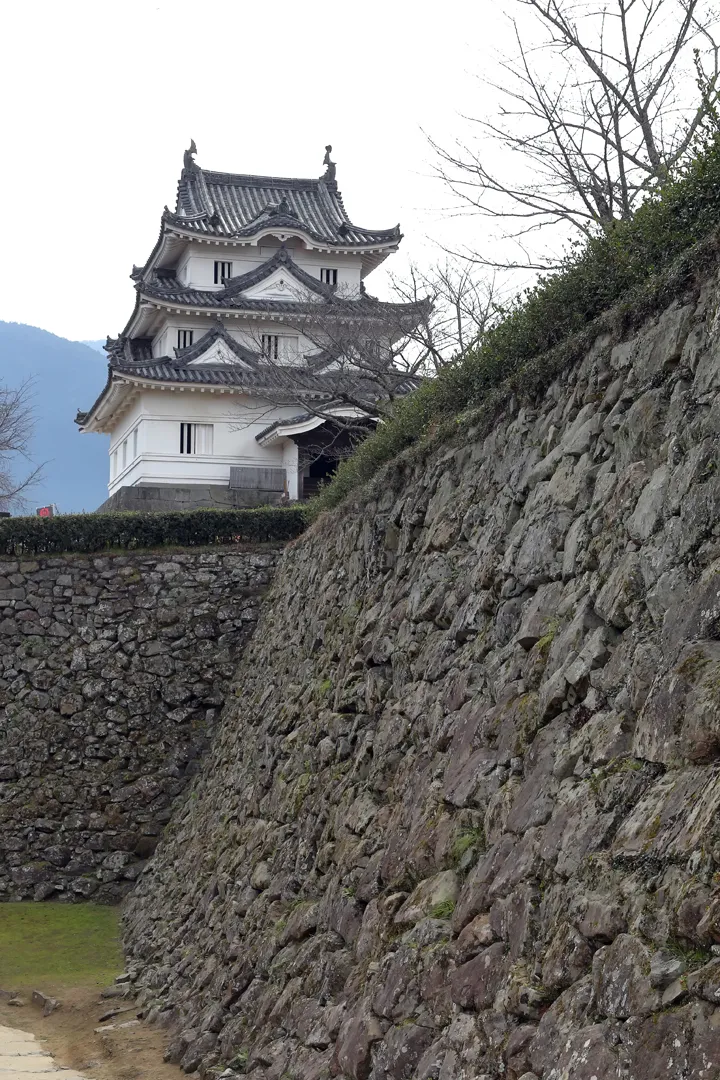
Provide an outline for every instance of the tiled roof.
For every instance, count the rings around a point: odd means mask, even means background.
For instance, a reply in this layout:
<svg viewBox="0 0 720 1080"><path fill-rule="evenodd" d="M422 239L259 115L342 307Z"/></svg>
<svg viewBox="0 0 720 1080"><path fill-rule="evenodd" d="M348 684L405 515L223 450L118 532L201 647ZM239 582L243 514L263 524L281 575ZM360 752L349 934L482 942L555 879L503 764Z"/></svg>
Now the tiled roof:
<svg viewBox="0 0 720 1080"><path fill-rule="evenodd" d="M287 312L295 314L309 314L317 312L317 301L294 300L291 293L287 300L273 300L251 299L243 295L245 291L268 277L281 267L305 288L336 306L340 313L358 315L388 314L421 316L428 306L426 301L404 304L384 303L364 293L357 299L349 299L338 294L336 289L326 285L303 270L295 263L287 249L281 247L276 254L259 267L244 274L227 280L225 286L218 290L205 290L189 288L177 279L172 271L165 269L153 269L147 279L135 285L141 296L191 308L226 309L254 312Z"/></svg>
<svg viewBox="0 0 720 1080"><path fill-rule="evenodd" d="M316 414L310 413L303 413L293 417L280 419L274 421L255 436L256 440L259 441L281 425L286 426L301 423L311 419Z"/></svg>
<svg viewBox="0 0 720 1080"><path fill-rule="evenodd" d="M253 367L230 364L203 364L194 366L189 362L191 352L200 354L217 336L228 337L222 328L213 328L197 343L202 349L191 348L177 351L175 358L165 357L136 360L127 359L127 354L133 352L134 343L121 338L112 341L108 348L109 358L107 383L90 409L84 412L78 411L75 423L84 426L117 381L140 379L144 381L193 387L205 386L243 390L256 395L271 394L275 403L301 406L303 402L316 401L326 404L350 399L375 402L384 396L381 379L369 378L361 372L354 373L347 370L317 372L298 366L269 364L257 358ZM406 394L419 386L419 380L399 373L392 388L394 394Z"/></svg>
<svg viewBox="0 0 720 1080"><path fill-rule="evenodd" d="M112 373L159 382L200 386L205 385L246 389L251 392L271 391L287 392L289 400L299 401L304 398L331 400L344 393L379 396L377 384L374 380L344 372L314 374L300 367L265 364L250 369L236 365L209 365L188 366L163 356L148 363L126 363L112 362Z"/></svg>
<svg viewBox="0 0 720 1080"><path fill-rule="evenodd" d="M104 348L108 355L111 362L115 361L119 362L146 361L152 359L152 338L138 338L132 339L122 336L115 339L108 337Z"/></svg>
<svg viewBox="0 0 720 1080"><path fill-rule="evenodd" d="M146 350L147 339L108 339L109 373L155 381L191 385L225 386L259 391L265 389L287 391L295 395L332 399L343 393L358 393L377 398L380 393L379 380L368 377L360 371L354 372L344 368L323 372L317 370L317 356L311 357L308 366L271 364L236 341L221 324L217 322L190 347L175 350L175 356L154 358ZM193 365L218 339L222 340L242 362L238 364L208 363ZM399 371L397 392L407 392L418 384L416 379L405 379Z"/></svg>
<svg viewBox="0 0 720 1080"><path fill-rule="evenodd" d="M324 179L301 179L235 174L206 170L194 165L184 169L179 182L175 212L165 211L164 220L188 231L211 236L234 237L251 236L270 224L279 228L303 230L317 242L345 248L371 246L399 242L401 235L399 226L389 229L369 229L356 226L350 221L335 181Z"/></svg>

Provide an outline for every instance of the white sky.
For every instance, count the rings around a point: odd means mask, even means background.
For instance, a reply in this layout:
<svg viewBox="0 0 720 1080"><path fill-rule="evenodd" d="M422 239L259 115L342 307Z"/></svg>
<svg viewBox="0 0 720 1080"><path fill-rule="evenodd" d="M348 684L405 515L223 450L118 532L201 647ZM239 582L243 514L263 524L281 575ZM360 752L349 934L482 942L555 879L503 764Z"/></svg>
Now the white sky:
<svg viewBox="0 0 720 1080"><path fill-rule="evenodd" d="M4 255L0 262L0 319L29 323L73 339L95 339L119 333L131 313L135 296L128 276L133 263L143 264L157 239L163 204L173 205L185 147L195 138L200 166L225 171L319 177L326 143L331 142L345 205L356 224L385 228L400 221L405 235L403 249L419 262L431 260L428 238L482 245L482 222L449 220L440 211L450 201L440 182L432 177L433 156L421 129L448 144L468 131L459 114L483 112L483 90L473 75L484 72L495 48L507 45L507 23L498 0L372 0L351 4L313 0L204 0L5 0L0 17L0 100L3 104L3 165L0 176ZM382 291L378 273L369 282L370 291Z"/></svg>

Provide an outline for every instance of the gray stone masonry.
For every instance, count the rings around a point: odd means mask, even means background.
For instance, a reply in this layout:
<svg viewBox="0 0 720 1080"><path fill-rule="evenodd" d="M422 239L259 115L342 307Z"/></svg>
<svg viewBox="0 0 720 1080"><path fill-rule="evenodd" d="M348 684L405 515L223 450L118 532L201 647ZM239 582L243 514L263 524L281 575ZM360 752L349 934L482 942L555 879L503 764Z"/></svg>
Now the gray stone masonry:
<svg viewBox="0 0 720 1080"><path fill-rule="evenodd" d="M510 403L490 434L466 431L450 444L388 467L374 489L320 521L286 551L237 676L238 695L227 707L200 773L127 905L127 960L146 1016L169 1029L168 1059L213 1078L226 1066L252 1080L720 1080L720 286L713 278L625 337L603 337L540 397Z"/></svg>
<svg viewBox="0 0 720 1080"><path fill-rule="evenodd" d="M280 503L283 491L240 488L216 485L195 485L177 486L169 485L147 485L131 487L122 487L100 505L97 512L130 511L163 513L173 511L186 511L204 508L224 509L257 507Z"/></svg>
<svg viewBox="0 0 720 1080"><path fill-rule="evenodd" d="M171 807L194 773L225 699L230 677L257 619L260 599L269 584L279 549L249 551L220 549L206 552L80 556L11 560L0 563L0 899L119 900L135 881L171 815Z"/></svg>

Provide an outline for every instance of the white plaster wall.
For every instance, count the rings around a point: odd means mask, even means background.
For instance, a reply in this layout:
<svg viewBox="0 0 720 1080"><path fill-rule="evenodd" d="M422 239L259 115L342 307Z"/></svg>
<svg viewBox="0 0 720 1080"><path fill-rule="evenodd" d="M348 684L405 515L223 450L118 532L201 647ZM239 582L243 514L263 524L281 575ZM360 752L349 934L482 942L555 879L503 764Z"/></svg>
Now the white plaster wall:
<svg viewBox="0 0 720 1080"><path fill-rule="evenodd" d="M178 264L177 277L189 287L214 290L222 287L214 285L214 261L219 260L232 262L232 275L237 276L249 272L264 263L276 253L281 244L269 242L256 247L252 246L239 248L189 243ZM338 269L338 287L351 294L360 290L362 257L358 255L340 255L336 253L324 253L306 249L300 245L293 247L289 241L286 246L291 249L292 258L302 270L319 280L321 267L332 267Z"/></svg>
<svg viewBox="0 0 720 1080"><path fill-rule="evenodd" d="M311 353L317 351L317 345L310 339L304 335L298 333L296 328L277 322L267 322L259 320L250 323L238 321L237 328L229 320L225 325L230 335L246 347L257 352L261 349L263 334L286 336L297 340L297 357L301 363L305 353Z"/></svg>
<svg viewBox="0 0 720 1080"><path fill-rule="evenodd" d="M264 254L257 247L235 248L220 246L189 243L178 264L177 275L178 279L189 287L219 289L223 286L214 284L214 260L231 262L233 276L249 272L267 260L274 252Z"/></svg>
<svg viewBox="0 0 720 1080"><path fill-rule="evenodd" d="M299 450L297 444L290 439L283 439L280 445L282 446L283 464L285 468L288 482L288 495L291 500L297 500L299 497L300 479L299 468Z"/></svg>
<svg viewBox="0 0 720 1080"><path fill-rule="evenodd" d="M195 317L180 315L172 315L163 321L161 328L153 340L152 351L154 357L174 356L174 351L178 346L178 329L193 330L194 334L194 342L198 341L200 337L209 330L213 323L213 319L209 316L199 316Z"/></svg>
<svg viewBox="0 0 720 1080"><path fill-rule="evenodd" d="M123 484L121 477L127 473L143 450L142 408L140 400L135 399L131 406L123 416L120 423L111 435L109 449L110 475L110 484L117 486Z"/></svg>
<svg viewBox="0 0 720 1080"><path fill-rule="evenodd" d="M141 484L228 484L231 465L285 467L295 474L294 486L297 498L297 457L293 443L290 450L281 443L268 448L261 448L254 437L275 420L297 415L297 407L281 407L243 395L178 390L146 390L136 400L111 436L110 457L118 450L119 466L111 476L108 488L110 495L120 487ZM208 423L213 425L213 455L188 455L180 453L180 422ZM128 439L127 464L122 468L122 444ZM135 428L138 432L136 457L133 452ZM292 479L289 475L289 486L292 491Z"/></svg>
<svg viewBox="0 0 720 1080"><path fill-rule="evenodd" d="M253 351L259 352L261 347L261 338L263 334L283 334L298 338L298 350L301 358L305 353L317 351L317 345L307 337L298 334L294 328L281 323L262 320L250 320L232 316L223 320L225 328L231 336ZM178 315L171 315L163 325L162 329L153 341L153 357L174 356L174 350L177 346L179 329L193 329L195 344L214 324L216 320L208 316L187 317Z"/></svg>

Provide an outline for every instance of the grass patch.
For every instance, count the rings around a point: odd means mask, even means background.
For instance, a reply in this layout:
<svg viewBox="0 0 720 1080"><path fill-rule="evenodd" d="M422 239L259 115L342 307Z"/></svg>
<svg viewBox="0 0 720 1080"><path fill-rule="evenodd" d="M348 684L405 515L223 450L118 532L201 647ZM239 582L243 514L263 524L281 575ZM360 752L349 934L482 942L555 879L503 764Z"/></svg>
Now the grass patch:
<svg viewBox="0 0 720 1080"><path fill-rule="evenodd" d="M451 862L453 866L457 867L461 862L465 854L472 849L485 846L485 838L483 828L473 828L461 832L455 839L452 845L451 852Z"/></svg>
<svg viewBox="0 0 720 1080"><path fill-rule="evenodd" d="M713 955L709 948L695 947L679 940L675 939L670 939L667 944L668 951L673 955L685 961L687 965L688 971L692 971L704 965L713 959Z"/></svg>
<svg viewBox="0 0 720 1080"><path fill-rule="evenodd" d="M453 914L455 907L455 901L451 899L447 899L436 904L430 909L430 917L436 919L449 919Z"/></svg>
<svg viewBox="0 0 720 1080"><path fill-rule="evenodd" d="M123 968L123 959L120 945L119 914L114 908L90 904L42 904L22 902L0 904L0 986L5 989L18 989L31 986L41 989L50 985L77 986L93 982L106 987Z"/></svg>

